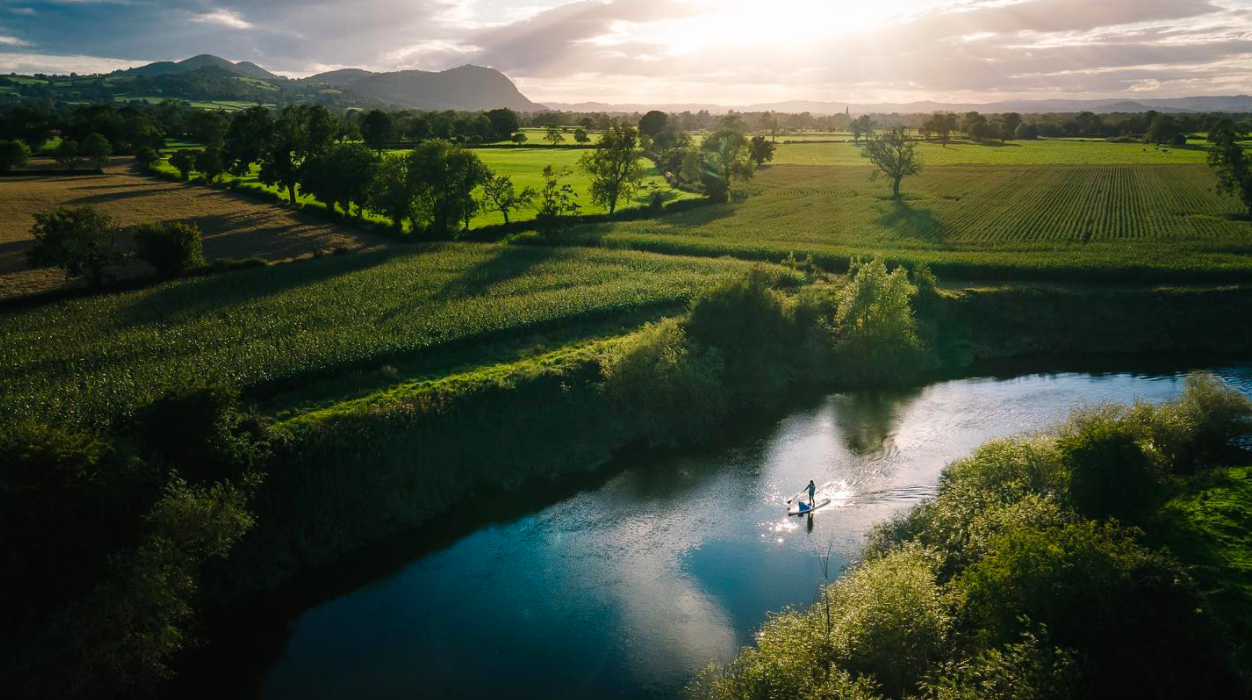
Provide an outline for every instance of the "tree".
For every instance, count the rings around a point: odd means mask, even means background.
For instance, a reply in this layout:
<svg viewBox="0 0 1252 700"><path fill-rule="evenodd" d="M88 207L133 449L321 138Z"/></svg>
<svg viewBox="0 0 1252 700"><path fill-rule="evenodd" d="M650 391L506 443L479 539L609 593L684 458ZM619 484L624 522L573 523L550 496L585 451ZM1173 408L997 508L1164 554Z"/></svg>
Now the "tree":
<svg viewBox="0 0 1252 700"><path fill-rule="evenodd" d="M983 141L995 135L992 125L985 119L980 119L972 122L967 129L968 136L975 141Z"/></svg>
<svg viewBox="0 0 1252 700"><path fill-rule="evenodd" d="M520 128L520 121L516 112L507 108L489 110L485 115L488 121L490 132L487 136L493 141L497 141L507 139Z"/></svg>
<svg viewBox="0 0 1252 700"><path fill-rule="evenodd" d="M296 188L299 183L304 165L327 151L331 146L336 128L334 119L325 108L318 105L303 104L286 107L275 122L271 137L261 154L259 178L266 185L277 185L287 190L288 199L294 206L297 202Z"/></svg>
<svg viewBox="0 0 1252 700"><path fill-rule="evenodd" d="M204 144L206 148L222 148L230 125L228 118L218 111L202 110L197 109L190 112L185 119L186 130L189 136Z"/></svg>
<svg viewBox="0 0 1252 700"><path fill-rule="evenodd" d="M884 132L878 136L869 138L861 154L879 169L872 176L885 175L893 181L893 196L898 199L900 195L900 185L903 178L917 174L921 169L920 159L915 150L916 144L905 136L903 128L897 128Z"/></svg>
<svg viewBox="0 0 1252 700"><path fill-rule="evenodd" d="M850 124L850 129L854 137L854 143L858 143L862 137L868 137L873 135L875 123L869 115L862 115L854 119Z"/></svg>
<svg viewBox="0 0 1252 700"><path fill-rule="evenodd" d="M1226 129L1218 132L1208 154L1208 163L1218 179L1218 192L1237 196L1252 216L1252 165L1247 154L1238 142L1238 137L1234 130Z"/></svg>
<svg viewBox="0 0 1252 700"><path fill-rule="evenodd" d="M559 168L551 164L544 167L543 174L544 184L539 193L539 201L536 218L543 230L552 230L558 227L565 217L577 215L580 208L576 201L577 196L570 184L563 181L573 173L570 168L563 166Z"/></svg>
<svg viewBox="0 0 1252 700"><path fill-rule="evenodd" d="M368 186L366 201L369 209L382 214L391 219L394 229L398 232L402 231L404 221L411 218L416 196L416 187L409 175L409 157L397 155L383 155Z"/></svg>
<svg viewBox="0 0 1252 700"><path fill-rule="evenodd" d="M110 142L102 135L98 133L92 133L85 138L79 147L79 154L97 167L102 168L107 165L112 154L112 148Z"/></svg>
<svg viewBox="0 0 1252 700"><path fill-rule="evenodd" d="M181 149L170 156L169 161L170 165L176 169L184 180L188 179L195 166L197 157L197 152L186 149Z"/></svg>
<svg viewBox="0 0 1252 700"><path fill-rule="evenodd" d="M1038 128L1033 124L1023 122L1016 127L1014 135L1017 140L1033 140L1038 138Z"/></svg>
<svg viewBox="0 0 1252 700"><path fill-rule="evenodd" d="M513 134L510 140L516 145L521 145L525 143L528 139L527 134L520 132Z"/></svg>
<svg viewBox="0 0 1252 700"><path fill-rule="evenodd" d="M354 201L359 205L366 201L370 185L379 162L379 156L364 143L336 144L331 150L307 164L302 173L301 187L324 204L332 213L337 205L347 214L351 214L351 206Z"/></svg>
<svg viewBox="0 0 1252 700"><path fill-rule="evenodd" d="M1174 144L1182 132L1177 122L1172 116L1162 114L1155 117L1151 123L1145 135L1145 141L1152 144L1163 145Z"/></svg>
<svg viewBox="0 0 1252 700"><path fill-rule="evenodd" d="M750 146L750 156L754 163L759 167L773 158L776 147L775 143L767 139L763 136L755 136L751 139Z"/></svg>
<svg viewBox="0 0 1252 700"><path fill-rule="evenodd" d="M1023 122L1022 116L1018 113L1012 112L1001 115L1003 123L1003 132L1006 138L1012 138L1016 136L1016 132L1018 128Z"/></svg>
<svg viewBox="0 0 1252 700"><path fill-rule="evenodd" d="M702 171L700 177L706 193L713 201L726 201L729 197L730 188L734 180L744 180L752 178L754 164L750 156L750 148L748 140L743 133L730 128L721 128L705 137L700 146Z"/></svg>
<svg viewBox="0 0 1252 700"><path fill-rule="evenodd" d="M960 130L966 134L972 136L972 129L975 124L980 123L986 123L986 117L975 111L967 112L961 119Z"/></svg>
<svg viewBox="0 0 1252 700"><path fill-rule="evenodd" d="M274 120L266 108L258 106L246 109L234 118L225 136L223 147L223 158L228 172L238 177L248 176L252 164L259 161L272 136L274 125Z"/></svg>
<svg viewBox="0 0 1252 700"><path fill-rule="evenodd" d="M78 143L69 139L63 139L54 152L54 158L57 163L65 166L71 170L76 170L81 164L83 159L80 153Z"/></svg>
<svg viewBox="0 0 1252 700"><path fill-rule="evenodd" d="M373 149L380 155L383 149L393 142L395 138L395 123L391 115L381 110L375 109L367 113L360 123L360 132L366 145Z"/></svg>
<svg viewBox="0 0 1252 700"><path fill-rule="evenodd" d="M194 162L195 168L203 174L205 181L211 184L216 183L221 176L225 171L225 167L220 150L216 148L206 148L205 150L196 155Z"/></svg>
<svg viewBox="0 0 1252 700"><path fill-rule="evenodd" d="M489 178L491 173L474 152L437 138L421 144L407 156L409 177L415 183L416 197L413 213L414 224L422 223L427 233L433 236L443 236L451 234L456 226L463 223L466 230L480 202L474 196L474 191Z"/></svg>
<svg viewBox="0 0 1252 700"><path fill-rule="evenodd" d="M137 257L152 265L161 276L172 277L204 265L201 230L194 224L175 222L163 222L143 224L137 227L132 237Z"/></svg>
<svg viewBox="0 0 1252 700"><path fill-rule="evenodd" d="M654 138L666 128L670 121L669 116L664 112L657 110L653 110L646 113L638 122L638 129L640 133L646 135L650 138Z"/></svg>
<svg viewBox="0 0 1252 700"><path fill-rule="evenodd" d="M591 140L586 130L580 127L575 130L574 135L574 140L579 144L586 144Z"/></svg>
<svg viewBox="0 0 1252 700"><path fill-rule="evenodd" d="M120 257L114 248L118 227L116 220L90 207L58 208L50 213L36 214L31 233L36 242L34 247L27 251L29 267L59 267L65 271L67 278L86 276L92 286L98 288L104 284L104 268L118 261Z"/></svg>
<svg viewBox="0 0 1252 700"><path fill-rule="evenodd" d="M565 139L561 132L559 127L555 126L549 126L546 130L544 140L548 141L554 146L565 141Z"/></svg>
<svg viewBox="0 0 1252 700"><path fill-rule="evenodd" d="M29 159L30 151L24 142L17 140L0 140L0 173L7 173L11 171L15 168L19 168L25 166Z"/></svg>
<svg viewBox="0 0 1252 700"><path fill-rule="evenodd" d="M591 177L590 196L593 202L607 208L610 218L614 214L618 203L624 200L628 201L642 185L645 172L639 161L643 153L639 146L639 131L634 127L624 122L609 127L593 152L585 153L580 160L580 168Z"/></svg>
<svg viewBox="0 0 1252 700"><path fill-rule="evenodd" d="M498 211L503 215L505 226L510 225L510 212L520 210L531 206L537 194L532 188L527 187L518 192L509 176L503 175L494 175L486 180L483 185L483 193L484 209L488 211Z"/></svg>

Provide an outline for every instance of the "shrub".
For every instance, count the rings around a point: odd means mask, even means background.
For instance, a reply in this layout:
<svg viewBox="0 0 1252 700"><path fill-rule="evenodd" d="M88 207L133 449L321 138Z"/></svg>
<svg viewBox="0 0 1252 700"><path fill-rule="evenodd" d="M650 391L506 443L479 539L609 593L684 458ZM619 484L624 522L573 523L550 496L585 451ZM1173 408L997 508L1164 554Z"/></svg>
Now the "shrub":
<svg viewBox="0 0 1252 700"><path fill-rule="evenodd" d="M882 381L908 379L919 360L920 342L917 335L916 323L910 301L915 292L908 280L906 271L899 267L889 273L881 259L866 263L855 262L851 270L852 280L841 294L835 321L835 347L845 372L850 379L866 378Z"/></svg>
<svg viewBox="0 0 1252 700"><path fill-rule="evenodd" d="M0 140L0 173L6 173L26 165L29 159L30 151L24 142L17 140Z"/></svg>
<svg viewBox="0 0 1252 700"><path fill-rule="evenodd" d="M205 265L202 242L202 235L195 223L169 222L143 224L137 227L133 235L137 256L155 268L161 276L172 277Z"/></svg>
<svg viewBox="0 0 1252 700"><path fill-rule="evenodd" d="M175 389L141 409L137 414L138 432L154 459L176 470L189 482L203 484L225 481L240 481L247 475L257 470L268 453L265 428L256 416L239 411L239 393L236 388L224 385L192 385Z"/></svg>
<svg viewBox="0 0 1252 700"><path fill-rule="evenodd" d="M830 625L834 656L842 666L857 674L869 674L877 679L888 696L899 696L911 690L943 652L951 626L949 606L931 568L931 556L919 547L906 547L866 564L841 578L830 587Z"/></svg>
<svg viewBox="0 0 1252 700"><path fill-rule="evenodd" d="M653 444L676 445L706 439L727 409L726 390L722 383L723 361L717 349L704 349L689 341L683 328L676 319L667 319L655 324L650 324L627 340L604 364L605 390L610 399L619 410L641 426L644 433Z"/></svg>
<svg viewBox="0 0 1252 700"><path fill-rule="evenodd" d="M87 136L79 147L79 154L86 158L98 168L102 168L107 165L112 154L112 147L108 139L98 133L94 133Z"/></svg>
<svg viewBox="0 0 1252 700"><path fill-rule="evenodd" d="M1124 419L1116 407L1075 413L1058 444L1069 478L1069 493L1071 501L1079 513L1091 518L1113 518L1128 522L1141 522L1156 504L1161 494L1162 468L1144 448L1145 433L1142 427Z"/></svg>
<svg viewBox="0 0 1252 700"><path fill-rule="evenodd" d="M1020 641L980 652L974 658L946 663L938 678L924 684L921 697L927 700L1058 700L1074 697L1078 691L1079 664L1074 651L1049 646L1046 626L1039 626L1037 632L1023 631Z"/></svg>
<svg viewBox="0 0 1252 700"><path fill-rule="evenodd" d="M772 286L781 279L758 266L745 275L728 281L701 294L692 304L687 325L687 333L696 343L719 349L725 362L727 381L734 393L736 403L769 404L777 401L788 384L795 379L799 342L791 303Z"/></svg>
<svg viewBox="0 0 1252 700"><path fill-rule="evenodd" d="M1045 625L1057 645L1074 650L1083 657L1080 697L1235 697L1238 681L1205 608L1203 597L1189 577L1169 558L1138 545L1132 533L1111 525L1088 521L1055 528L1015 528L997 538L990 553L955 580L966 601L962 622L979 643L991 648L1018 640L1026 619Z"/></svg>

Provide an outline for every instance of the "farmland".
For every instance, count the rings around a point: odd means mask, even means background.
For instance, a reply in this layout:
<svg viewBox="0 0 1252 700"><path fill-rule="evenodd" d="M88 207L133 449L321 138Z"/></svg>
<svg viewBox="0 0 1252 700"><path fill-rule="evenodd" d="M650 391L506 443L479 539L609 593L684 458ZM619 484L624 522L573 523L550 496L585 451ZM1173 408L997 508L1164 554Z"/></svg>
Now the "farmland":
<svg viewBox="0 0 1252 700"><path fill-rule="evenodd" d="M294 258L337 247L359 248L379 246L381 239L354 231L271 204L252 201L230 193L157 180L132 174L128 164L110 166L104 175L60 176L0 179L0 298L63 285L65 276L56 269L26 270L25 252L33 243L29 233L35 214L50 211L56 207L90 205L118 219L123 228L147 222L175 219L195 222L203 232L206 258L243 258L255 256L271 260ZM145 271L141 264L112 270L122 275Z"/></svg>
<svg viewBox="0 0 1252 700"><path fill-rule="evenodd" d="M778 166L763 169L751 183L746 201L666 216L660 220L583 227L582 235L605 245L691 253L777 259L793 253L843 261L852 256L882 256L892 260L929 262L946 274L1071 279L1208 279L1252 277L1252 225L1235 199L1215 194L1213 178L1205 166L955 166L930 168L906 182L903 201L892 201L887 183L871 181L869 168Z"/></svg>
<svg viewBox="0 0 1252 700"><path fill-rule="evenodd" d="M220 381L252 388L321 376L543 328L651 310L659 313L685 301L700 289L745 270L743 263L624 252L448 244L426 248L395 249L178 281L139 291L54 303L33 309L0 313L6 332L0 340L0 416L36 415L75 420L103 420L126 413L175 382Z"/></svg>
<svg viewBox="0 0 1252 700"><path fill-rule="evenodd" d="M916 147L924 164L933 166L964 165L1049 166L1070 165L1148 165L1201 164L1205 162L1207 150L1200 144L1161 147L1135 143L1114 143L1101 140L1069 139L1041 139L1033 140L979 143L956 141L944 146L936 142L919 142ZM787 143L785 138L779 142L773 163L777 165L862 165L861 147L849 138L843 142L817 143Z"/></svg>

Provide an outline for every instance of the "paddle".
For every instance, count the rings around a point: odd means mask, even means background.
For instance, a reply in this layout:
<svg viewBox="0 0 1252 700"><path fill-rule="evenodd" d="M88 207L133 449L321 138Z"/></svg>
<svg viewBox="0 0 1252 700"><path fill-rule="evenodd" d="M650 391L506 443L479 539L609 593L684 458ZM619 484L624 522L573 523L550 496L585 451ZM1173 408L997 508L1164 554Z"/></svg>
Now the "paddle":
<svg viewBox="0 0 1252 700"><path fill-rule="evenodd" d="M796 494L787 501L786 504L789 505L797 498L807 492L807 487Z"/></svg>

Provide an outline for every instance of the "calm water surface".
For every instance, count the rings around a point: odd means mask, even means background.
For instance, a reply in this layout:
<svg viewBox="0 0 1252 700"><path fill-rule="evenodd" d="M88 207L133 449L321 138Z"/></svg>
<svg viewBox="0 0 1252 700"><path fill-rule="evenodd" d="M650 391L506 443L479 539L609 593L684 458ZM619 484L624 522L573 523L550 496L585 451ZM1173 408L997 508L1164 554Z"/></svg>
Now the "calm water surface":
<svg viewBox="0 0 1252 700"><path fill-rule="evenodd" d="M496 500L483 499L482 510L500 509L503 520L412 547L412 558L382 567L386 574L360 574L369 552L341 565L340 575L366 577L297 616L248 692L261 698L610 697L673 697L707 663L730 659L771 611L811 603L823 579L822 555L828 551L832 577L856 557L868 529L933 493L942 468L989 438L1039 429L1065 417L1075 405L1138 399L1157 402L1180 394L1183 374L1072 374L945 381L909 391L834 394L737 440L696 455L634 458L587 487L511 513ZM786 518L784 502L813 478L833 503L810 519ZM1252 391L1252 364L1213 369L1243 391ZM484 518L471 504L445 517L451 521Z"/></svg>

